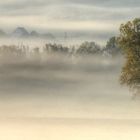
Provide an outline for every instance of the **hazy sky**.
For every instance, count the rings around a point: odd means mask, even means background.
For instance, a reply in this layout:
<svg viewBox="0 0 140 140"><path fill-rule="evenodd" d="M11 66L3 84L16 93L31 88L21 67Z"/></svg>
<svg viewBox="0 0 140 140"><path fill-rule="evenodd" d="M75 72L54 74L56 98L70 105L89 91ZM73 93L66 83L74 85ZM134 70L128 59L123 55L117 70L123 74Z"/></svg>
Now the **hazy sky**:
<svg viewBox="0 0 140 140"><path fill-rule="evenodd" d="M96 32L113 33L118 31L119 26L121 23L139 16L140 10L139 5L140 7L140 0L3 0L5 1L0 1L0 27L9 30L11 30L17 26L24 26L29 29L35 29L44 31L44 29L67 30L73 30L88 31L88 30Z"/></svg>

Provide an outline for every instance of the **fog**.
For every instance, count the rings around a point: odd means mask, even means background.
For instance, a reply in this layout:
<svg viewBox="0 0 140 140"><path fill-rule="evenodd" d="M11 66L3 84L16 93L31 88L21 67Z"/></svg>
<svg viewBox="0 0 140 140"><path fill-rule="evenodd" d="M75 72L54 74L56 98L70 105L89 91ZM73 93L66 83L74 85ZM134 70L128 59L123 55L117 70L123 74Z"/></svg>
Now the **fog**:
<svg viewBox="0 0 140 140"><path fill-rule="evenodd" d="M70 30L66 32L65 30L60 30L62 31L50 31L55 38L54 39L44 38L25 38L7 37L0 37L0 46L5 45L12 45L21 46L23 45L33 47L33 48L36 47L42 48L41 47L45 46L46 43L54 43L61 44L69 46L74 46L79 45L84 42L82 41L87 41L91 42L93 41L102 46L105 46L108 39L109 38L115 35L113 34L115 33L107 33L110 35L106 35L106 33L100 33L94 32L96 33L85 31L86 32L82 32L70 31Z"/></svg>
<svg viewBox="0 0 140 140"><path fill-rule="evenodd" d="M48 0L1 0L0 3L0 140L140 140L139 132L140 124L140 97L137 95L134 100L133 92L127 87L120 85L120 77L122 69L125 63L125 59L122 55L116 39L114 37L118 37L120 33L120 25L139 16L140 10L140 0Z"/></svg>
<svg viewBox="0 0 140 140"><path fill-rule="evenodd" d="M127 87L122 87L119 82L119 78L124 61L122 57L119 56L114 58L109 57L107 58L102 56L90 57L82 56L84 57L69 57L62 55L51 54L53 55L42 55L42 57L33 57L26 59L16 59L9 56L0 60L0 111L1 109L0 118L0 139L5 140L55 140L86 140L84 139L93 140L115 140L132 139L139 140L139 135L140 119L139 99L132 100L132 95Z"/></svg>

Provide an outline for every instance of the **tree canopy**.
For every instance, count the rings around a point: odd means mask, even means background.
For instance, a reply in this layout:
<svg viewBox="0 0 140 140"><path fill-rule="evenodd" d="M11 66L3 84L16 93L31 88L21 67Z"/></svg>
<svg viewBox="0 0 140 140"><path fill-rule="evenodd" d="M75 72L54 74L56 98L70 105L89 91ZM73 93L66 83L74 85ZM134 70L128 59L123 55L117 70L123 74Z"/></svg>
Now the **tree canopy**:
<svg viewBox="0 0 140 140"><path fill-rule="evenodd" d="M119 46L118 48L117 39L114 35L114 37L112 37L107 41L106 46L103 51L106 52L112 56L118 56L116 55L120 54L120 51L121 53Z"/></svg>
<svg viewBox="0 0 140 140"><path fill-rule="evenodd" d="M131 88L132 89L137 91L137 93L140 92L140 19L136 19L132 21L128 21L126 24L122 24L120 27L120 34L118 38L118 44L123 51L124 56L125 54L126 62L122 70L121 79L120 77L121 83L121 84L125 84Z"/></svg>
<svg viewBox="0 0 140 140"><path fill-rule="evenodd" d="M88 55L99 54L101 51L100 46L98 45L94 42L89 42L85 41L87 42L82 43L79 48L78 48L76 52L77 54Z"/></svg>

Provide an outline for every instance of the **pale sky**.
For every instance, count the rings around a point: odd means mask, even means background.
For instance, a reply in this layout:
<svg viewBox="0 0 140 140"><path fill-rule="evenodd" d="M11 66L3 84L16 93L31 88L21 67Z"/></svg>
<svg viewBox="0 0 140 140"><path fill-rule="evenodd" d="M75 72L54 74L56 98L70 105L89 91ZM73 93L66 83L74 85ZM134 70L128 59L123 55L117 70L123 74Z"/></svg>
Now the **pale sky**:
<svg viewBox="0 0 140 140"><path fill-rule="evenodd" d="M41 31L50 30L81 31L93 31L94 33L113 34L117 33L120 24L127 21L127 20L131 20L136 17L139 17L140 9L140 0L5 0L0 2L0 27L8 31L12 30L18 26L23 26L29 29L35 29Z"/></svg>

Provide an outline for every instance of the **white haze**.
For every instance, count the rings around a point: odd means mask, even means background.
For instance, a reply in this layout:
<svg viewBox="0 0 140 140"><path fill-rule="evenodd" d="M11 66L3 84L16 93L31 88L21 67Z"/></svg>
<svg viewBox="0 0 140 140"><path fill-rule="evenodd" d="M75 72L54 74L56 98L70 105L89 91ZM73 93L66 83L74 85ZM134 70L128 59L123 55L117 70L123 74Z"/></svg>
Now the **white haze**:
<svg viewBox="0 0 140 140"><path fill-rule="evenodd" d="M25 46L31 48L35 48L37 47L41 49L43 47L47 44L49 43L54 44L54 43L59 44L61 44L70 48L70 47L74 46L77 47L86 41L90 42L94 42L102 47L104 47L106 43L107 37L106 40L105 40L100 41L102 40L98 38L95 38L93 35L94 39L91 37L85 37L87 36L80 37L76 37L78 38L69 36L68 37L66 40L64 37L64 32L63 34L62 32L61 37L53 38L55 39L47 39L35 38L37 39L29 38L24 39L26 38L0 38L0 46L6 45L11 46L9 45L21 46ZM99 42L101 43L98 43Z"/></svg>
<svg viewBox="0 0 140 140"><path fill-rule="evenodd" d="M41 57L27 60L22 60L8 59L9 61L0 59L0 111L1 109L0 118L0 133L1 131L0 139L5 140L47 140L66 140L64 139L73 140L104 140L123 140L125 139L130 140L132 139L139 140L140 114L139 104L140 105L139 99L133 100L128 88L120 86L119 79L120 74L123 63L123 59L119 57L112 59L113 58L97 57L82 58L80 57L71 59L64 56L52 55L46 57L45 55Z"/></svg>
<svg viewBox="0 0 140 140"><path fill-rule="evenodd" d="M77 58L73 57L69 58L65 56L55 55L42 55L42 57L33 56L27 60L22 60L19 58L10 57L9 55L4 58L0 56L0 140L139 140L140 136L139 132L140 128L140 102L138 97L134 100L132 100L132 94L127 87L120 86L119 79L121 73L121 69L125 61L119 56L113 59L112 57L106 58L102 56ZM53 40L33 39L18 39L10 38L8 39L0 38L0 45L10 45L38 47L41 48L47 43L58 43L69 46L80 44L81 42L88 41L94 41L104 47L109 38L118 34L120 24L139 16L140 10L140 0L4 0L0 0L0 29L10 34L18 27L24 27L30 32L34 30L40 33L51 33L57 38ZM65 33L69 36L66 40Z"/></svg>

